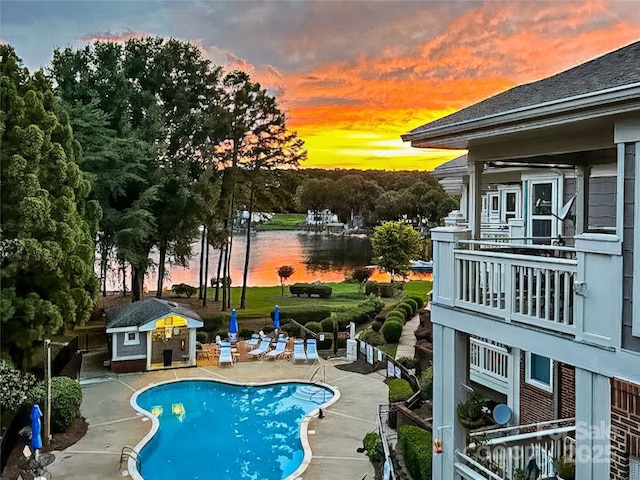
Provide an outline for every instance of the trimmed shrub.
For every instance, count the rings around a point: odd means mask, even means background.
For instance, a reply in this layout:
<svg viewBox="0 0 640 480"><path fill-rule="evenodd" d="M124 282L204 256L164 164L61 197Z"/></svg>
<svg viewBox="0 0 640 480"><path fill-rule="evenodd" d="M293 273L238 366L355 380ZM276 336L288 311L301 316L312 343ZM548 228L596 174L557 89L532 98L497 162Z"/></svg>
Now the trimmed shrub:
<svg viewBox="0 0 640 480"><path fill-rule="evenodd" d="M417 302L414 299L410 298L406 298L403 303L410 305L412 309L412 315L416 315L415 314L418 310L418 306Z"/></svg>
<svg viewBox="0 0 640 480"><path fill-rule="evenodd" d="M388 381L389 394L389 402L401 402L405 401L410 398L413 393L411 386L408 381L400 378L394 378Z"/></svg>
<svg viewBox="0 0 640 480"><path fill-rule="evenodd" d="M280 307L279 310L281 322L288 319L292 319L305 326L307 323L312 321L319 322L326 318L331 316L331 310L325 307L309 306L301 306L297 307ZM272 321L275 314L275 310L272 310L270 314Z"/></svg>
<svg viewBox="0 0 640 480"><path fill-rule="evenodd" d="M184 283L179 284L173 285L172 289L173 293L179 297L184 294L188 299L199 290L197 288Z"/></svg>
<svg viewBox="0 0 640 480"><path fill-rule="evenodd" d="M404 311L405 313L405 319L407 320L411 319L412 315L412 310L411 306L405 303L401 303L396 306L396 310Z"/></svg>
<svg viewBox="0 0 640 480"><path fill-rule="evenodd" d="M382 461L383 457L383 449L380 435L374 431L373 431L366 434L363 440L363 445L365 450L368 457L372 463Z"/></svg>
<svg viewBox="0 0 640 480"><path fill-rule="evenodd" d="M299 295L317 296L321 298L329 298L332 293L332 287L328 285L319 285L304 283L297 283L290 286L290 293L293 295L301 296Z"/></svg>
<svg viewBox="0 0 640 480"><path fill-rule="evenodd" d="M312 321L305 324L305 327L315 333L319 333L322 331L322 327L320 322L319 322Z"/></svg>
<svg viewBox="0 0 640 480"><path fill-rule="evenodd" d="M240 330L239 330L238 334L239 338L246 339L250 339L252 334L255 333L250 329L244 328Z"/></svg>
<svg viewBox="0 0 640 480"><path fill-rule="evenodd" d="M321 323L321 327L323 332L333 332L335 328L336 323L334 319L335 318L329 317L324 319L319 323Z"/></svg>
<svg viewBox="0 0 640 480"><path fill-rule="evenodd" d="M386 319L387 320L395 319L404 324L406 319L405 316L404 311L398 310L393 310L387 314Z"/></svg>
<svg viewBox="0 0 640 480"><path fill-rule="evenodd" d="M197 331L196 334L196 340L201 343L207 343L208 341L208 336L207 332L203 331Z"/></svg>
<svg viewBox="0 0 640 480"><path fill-rule="evenodd" d="M417 296L409 297L417 303L417 310L422 309L425 304L425 302L423 298Z"/></svg>
<svg viewBox="0 0 640 480"><path fill-rule="evenodd" d="M394 298L397 292L396 288L394 284L388 283L381 283L378 285L379 291L379 295L383 298Z"/></svg>
<svg viewBox="0 0 640 480"><path fill-rule="evenodd" d="M371 281L368 281L365 287L365 294L368 296L372 295L377 296L379 296L379 286L378 282L370 280Z"/></svg>
<svg viewBox="0 0 640 480"><path fill-rule="evenodd" d="M52 431L59 432L66 432L70 427L76 418L80 417L80 408L82 401L82 391L78 382L71 378L62 376L51 378L51 425Z"/></svg>
<svg viewBox="0 0 640 480"><path fill-rule="evenodd" d="M384 337L387 343L398 343L399 340L402 334L403 325L395 320L387 320L383 326L381 330Z"/></svg>
<svg viewBox="0 0 640 480"><path fill-rule="evenodd" d="M370 344L373 346L379 346L385 344L383 334L369 329L359 338L364 342Z"/></svg>
<svg viewBox="0 0 640 480"><path fill-rule="evenodd" d="M203 323L203 327L199 330L206 332L217 332L223 328L223 324L228 324L228 316L221 314L217 314L211 315L203 314L201 316Z"/></svg>
<svg viewBox="0 0 640 480"><path fill-rule="evenodd" d="M419 480L431 480L431 468L433 448L432 441L432 434L428 431L412 425L404 425L398 428L398 443L400 447L406 467L414 479Z"/></svg>

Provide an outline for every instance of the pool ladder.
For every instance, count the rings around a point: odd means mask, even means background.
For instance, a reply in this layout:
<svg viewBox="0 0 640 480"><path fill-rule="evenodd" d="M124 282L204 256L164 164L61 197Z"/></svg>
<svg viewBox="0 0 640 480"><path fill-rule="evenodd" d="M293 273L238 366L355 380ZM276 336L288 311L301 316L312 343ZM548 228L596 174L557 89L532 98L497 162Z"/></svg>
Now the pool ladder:
<svg viewBox="0 0 640 480"><path fill-rule="evenodd" d="M317 365L311 372L309 379L309 383L315 383L314 379L322 369L322 382L326 384L326 370L325 365Z"/></svg>
<svg viewBox="0 0 640 480"><path fill-rule="evenodd" d="M123 462L128 461L129 458L133 458L136 464L136 468L140 473L141 467L141 459L139 454L134 448L127 444L125 444L121 450L120 463L120 469L124 468L123 467Z"/></svg>

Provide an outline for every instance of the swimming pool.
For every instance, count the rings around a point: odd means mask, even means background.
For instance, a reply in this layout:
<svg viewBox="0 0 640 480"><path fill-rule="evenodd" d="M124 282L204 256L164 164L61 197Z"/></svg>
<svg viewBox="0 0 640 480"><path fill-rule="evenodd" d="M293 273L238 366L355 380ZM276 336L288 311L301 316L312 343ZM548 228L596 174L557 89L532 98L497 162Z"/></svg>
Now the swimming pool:
<svg viewBox="0 0 640 480"><path fill-rule="evenodd" d="M264 384L237 384L208 379L191 379L168 382L152 386L133 395L131 403L134 408L150 416L153 422L152 430L136 447L140 460L140 473L145 480L179 479L210 480L240 479L263 480L295 478L307 467L311 457L306 436L306 426L313 413L321 406L337 400L337 390L301 382L284 382ZM129 461L129 469L134 478L141 478L133 472L135 461Z"/></svg>

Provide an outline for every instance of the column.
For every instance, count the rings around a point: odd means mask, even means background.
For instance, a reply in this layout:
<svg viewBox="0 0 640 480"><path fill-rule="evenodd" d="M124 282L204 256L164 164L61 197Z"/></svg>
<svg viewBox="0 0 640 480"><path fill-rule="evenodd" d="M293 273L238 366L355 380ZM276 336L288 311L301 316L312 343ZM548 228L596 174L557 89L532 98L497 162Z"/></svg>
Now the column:
<svg viewBox="0 0 640 480"><path fill-rule="evenodd" d="M577 367L575 371L576 417L576 463L575 478L583 480L599 480L609 478L610 452L610 430L611 390L609 378Z"/></svg>

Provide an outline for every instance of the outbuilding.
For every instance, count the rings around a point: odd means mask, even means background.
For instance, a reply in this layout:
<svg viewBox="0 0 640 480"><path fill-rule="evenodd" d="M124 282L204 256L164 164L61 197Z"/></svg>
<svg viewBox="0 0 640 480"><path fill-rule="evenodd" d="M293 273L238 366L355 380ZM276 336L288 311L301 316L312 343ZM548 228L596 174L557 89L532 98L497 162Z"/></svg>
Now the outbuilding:
<svg viewBox="0 0 640 480"><path fill-rule="evenodd" d="M109 337L111 360L111 370L115 373L123 373L192 366L196 366L196 329L203 326L201 318L185 305L157 298L150 298L138 302L111 308L106 311L106 332Z"/></svg>

